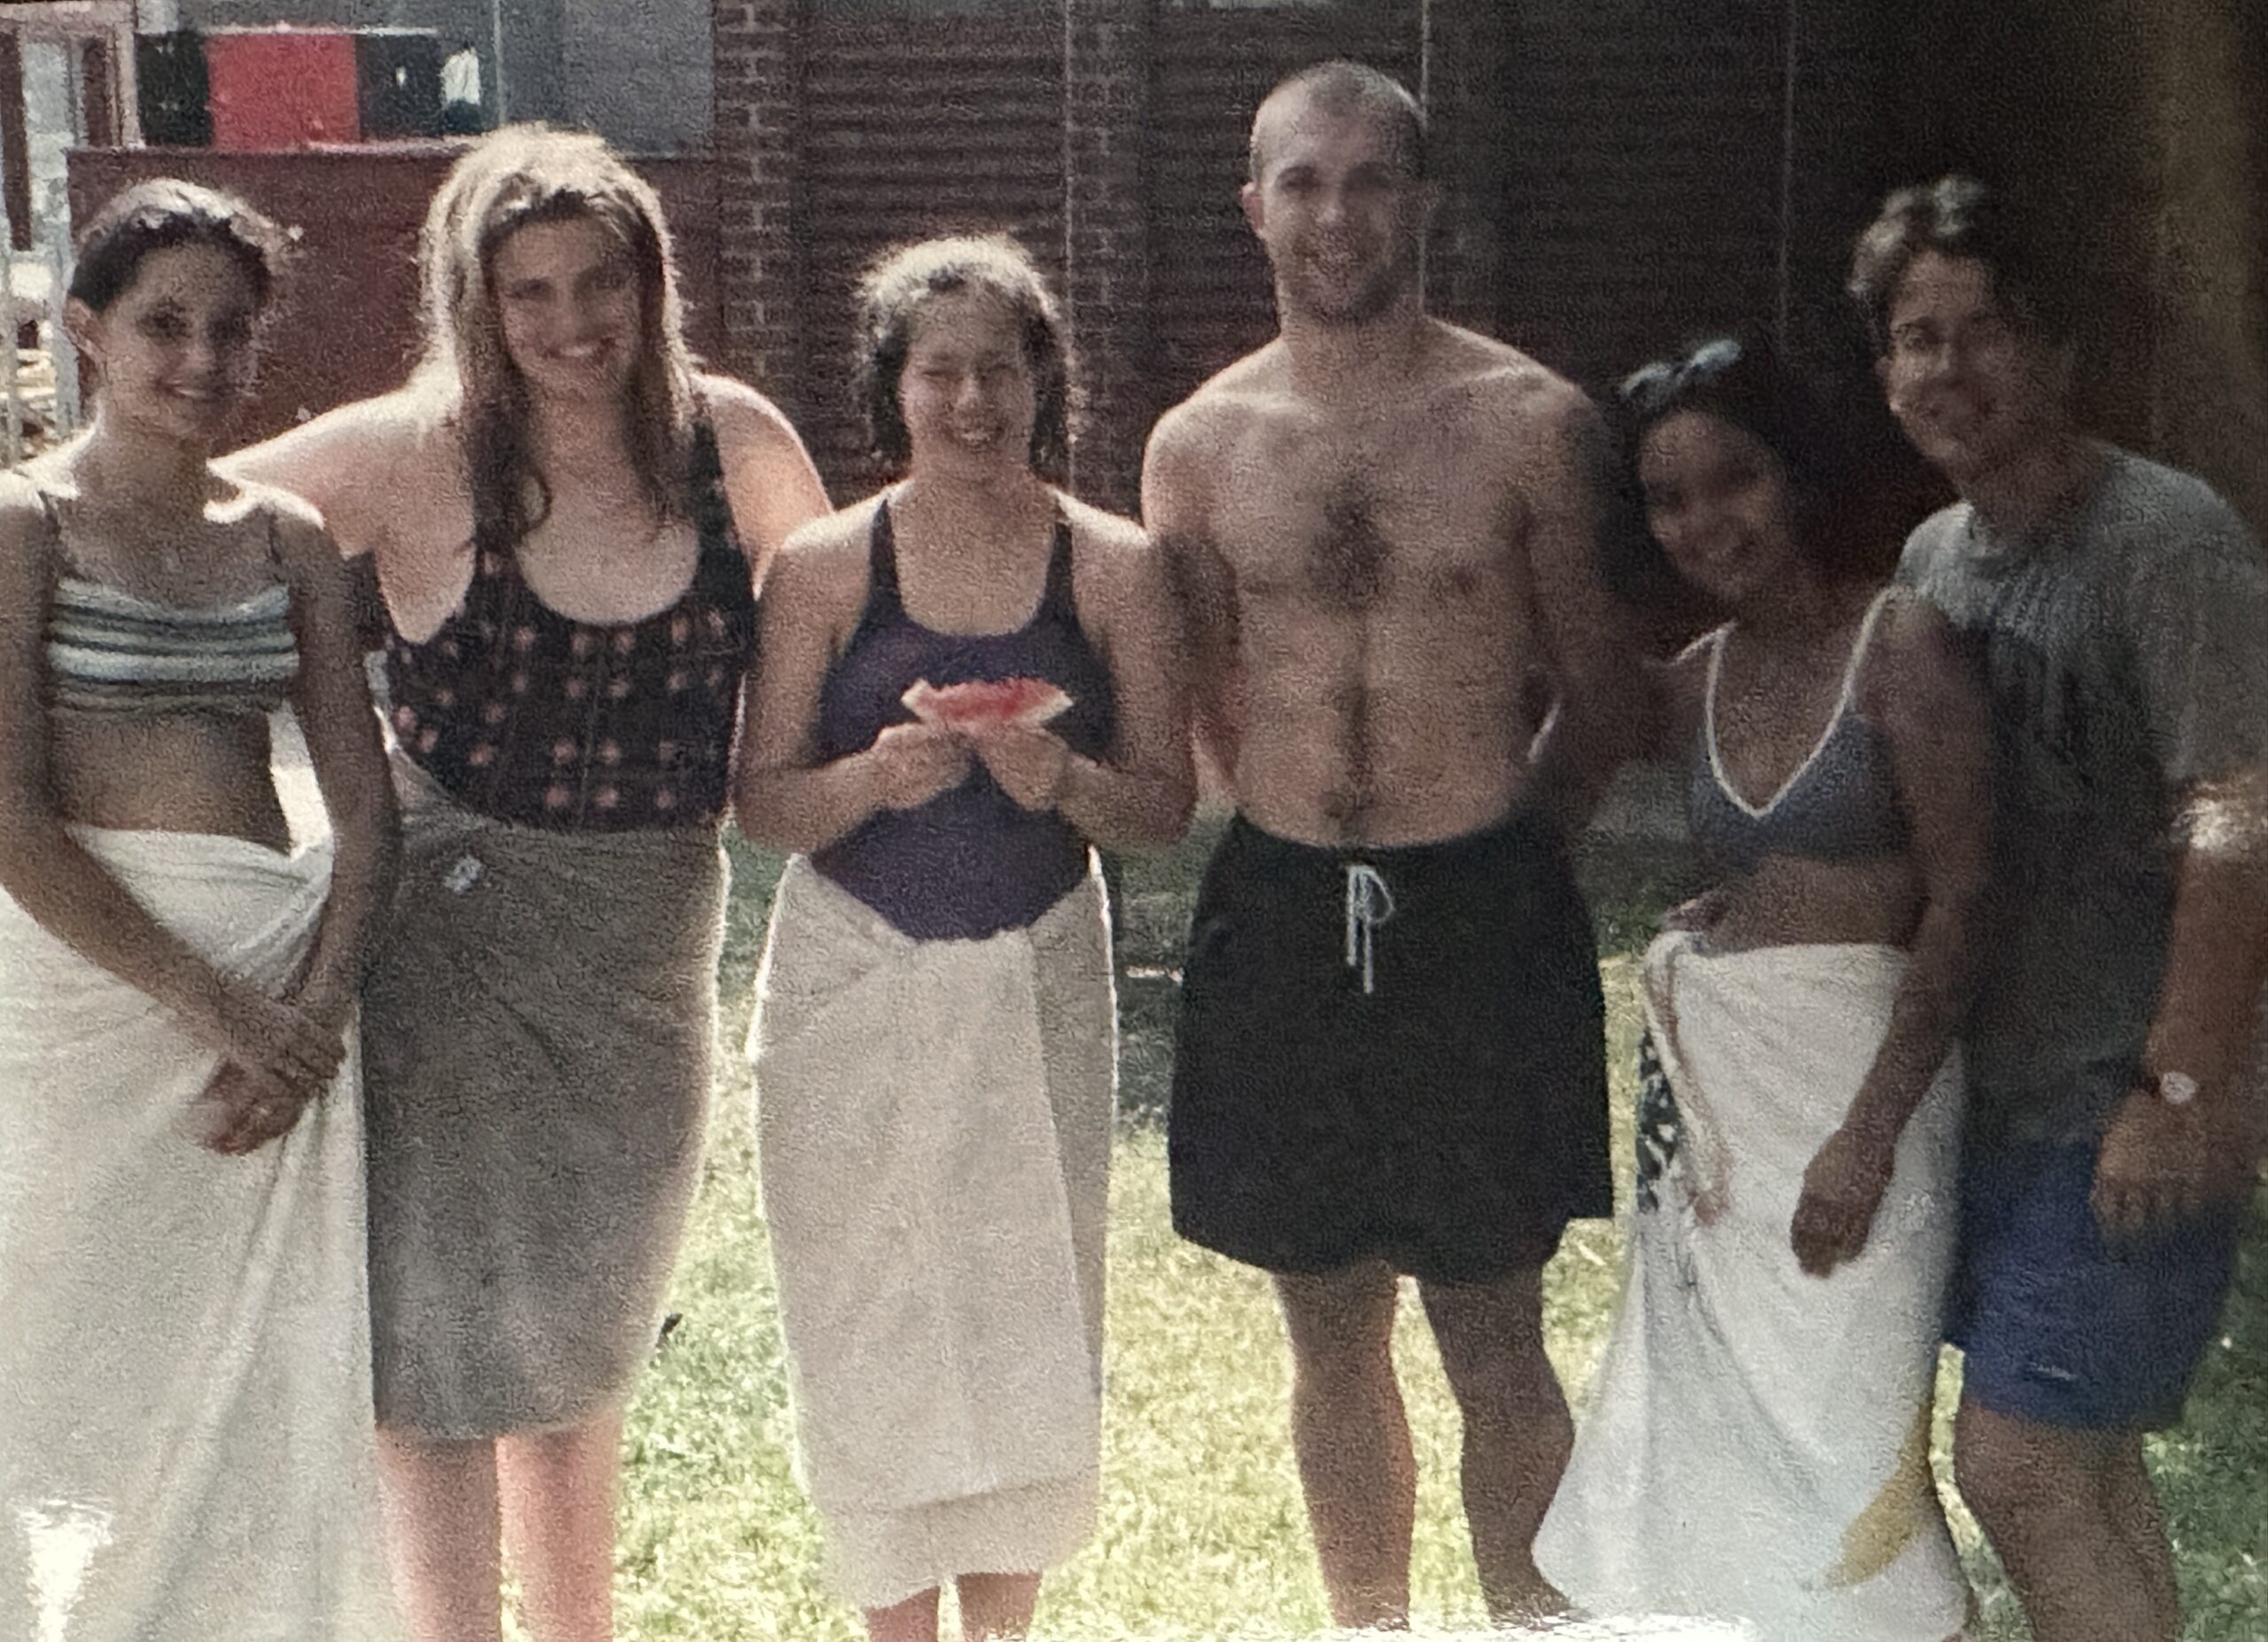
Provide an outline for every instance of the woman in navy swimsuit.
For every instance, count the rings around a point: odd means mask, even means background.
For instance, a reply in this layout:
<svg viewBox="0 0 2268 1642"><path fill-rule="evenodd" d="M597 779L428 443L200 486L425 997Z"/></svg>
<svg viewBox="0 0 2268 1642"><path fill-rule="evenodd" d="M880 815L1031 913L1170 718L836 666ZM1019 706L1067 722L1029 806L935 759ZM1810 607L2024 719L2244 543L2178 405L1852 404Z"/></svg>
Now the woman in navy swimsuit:
<svg viewBox="0 0 2268 1642"><path fill-rule="evenodd" d="M1581 1607L1745 1621L1767 1641L1939 1642L1962 1629L1969 1599L1930 1484L1927 1446L1942 1298L1955 1230L1953 1194L1962 1082L1953 1039L1968 996L1986 836L1983 698L1938 615L1906 592L1878 588L1851 560L1864 542L1837 525L1848 479L1821 408L1755 349L1721 339L1636 374L1621 391L1624 425L1652 542L1675 576L1729 618L1670 668L1672 753L1688 763L1689 829L1713 887L1647 954L1638 1176L1627 1286L1569 1470L1537 1545L1544 1572Z"/></svg>
<svg viewBox="0 0 2268 1642"><path fill-rule="evenodd" d="M757 842L796 851L776 899L754 1031L764 1196L800 1426L802 1475L825 1521L833 1580L882 1640L935 1638L940 1586L955 1583L965 1637L1018 1634L1030 1623L1041 1571L1084 1543L1096 1521L1104 1210L1115 1062L1107 911L1091 845L1170 842L1185 826L1193 784L1161 563L1137 525L1075 502L1051 481L1066 457L1069 390L1061 318L1028 256L1006 239L951 239L912 247L878 265L864 284L863 381L875 451L903 479L790 540L769 583L736 811ZM957 728L916 718L908 690L1011 679L1055 697L1052 717Z"/></svg>

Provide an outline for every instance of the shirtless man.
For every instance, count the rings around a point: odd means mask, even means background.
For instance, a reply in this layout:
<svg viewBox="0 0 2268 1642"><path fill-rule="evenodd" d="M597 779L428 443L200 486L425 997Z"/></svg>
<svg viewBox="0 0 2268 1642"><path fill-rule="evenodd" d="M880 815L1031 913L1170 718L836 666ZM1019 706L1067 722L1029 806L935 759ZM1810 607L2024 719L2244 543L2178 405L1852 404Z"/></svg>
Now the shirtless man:
<svg viewBox="0 0 2268 1642"><path fill-rule="evenodd" d="M1274 1273L1293 1358L1293 1436L1334 1623L1349 1628L1403 1623L1414 1514L1414 1462L1390 1355L1399 1274L1414 1275L1464 1420L1463 1493L1486 1602L1511 1618L1556 1606L1530 1545L1565 1460L1571 1420L1541 1340L1540 1273L1569 1218L1611 1213L1600 984L1587 912L1568 875L1562 830L1588 809L1623 736L1606 679L1615 622L1596 567L1597 418L1578 390L1514 350L1426 316L1418 289L1419 247L1437 196L1425 176L1423 113L1401 85L1363 66L1332 62L1284 82L1257 113L1242 206L1274 268L1279 338L1215 377L1159 423L1145 462L1145 518L1166 549L1190 622L1200 729L1239 808L1200 891L1187 964L1169 1133L1174 1221L1184 1236Z"/></svg>

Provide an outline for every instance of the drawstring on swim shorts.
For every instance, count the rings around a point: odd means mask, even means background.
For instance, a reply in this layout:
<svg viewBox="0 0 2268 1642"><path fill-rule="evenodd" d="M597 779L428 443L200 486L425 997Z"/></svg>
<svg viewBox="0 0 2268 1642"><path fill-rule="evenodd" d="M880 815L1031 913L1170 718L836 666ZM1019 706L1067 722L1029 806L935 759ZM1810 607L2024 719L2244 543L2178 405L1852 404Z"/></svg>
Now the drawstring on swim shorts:
<svg viewBox="0 0 2268 1642"><path fill-rule="evenodd" d="M1373 966L1376 929L1393 916L1394 907L1393 896L1382 875L1366 862L1348 862L1346 870L1346 964L1349 969L1360 968L1365 995L1374 992Z"/></svg>

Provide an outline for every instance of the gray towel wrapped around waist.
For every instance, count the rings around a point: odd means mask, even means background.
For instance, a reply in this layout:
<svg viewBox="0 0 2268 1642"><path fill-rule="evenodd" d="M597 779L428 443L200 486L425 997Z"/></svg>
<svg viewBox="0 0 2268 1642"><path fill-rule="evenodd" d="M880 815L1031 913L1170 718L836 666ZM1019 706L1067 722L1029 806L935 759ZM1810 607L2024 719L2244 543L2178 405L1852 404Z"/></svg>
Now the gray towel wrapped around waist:
<svg viewBox="0 0 2268 1642"><path fill-rule="evenodd" d="M379 1421L437 1437L471 1438L571 1425L625 1399L648 1351L697 1177L709 1098L726 868L713 829L560 833L494 821L456 805L397 759L405 810L403 870L392 926L363 994L374 1353Z"/></svg>

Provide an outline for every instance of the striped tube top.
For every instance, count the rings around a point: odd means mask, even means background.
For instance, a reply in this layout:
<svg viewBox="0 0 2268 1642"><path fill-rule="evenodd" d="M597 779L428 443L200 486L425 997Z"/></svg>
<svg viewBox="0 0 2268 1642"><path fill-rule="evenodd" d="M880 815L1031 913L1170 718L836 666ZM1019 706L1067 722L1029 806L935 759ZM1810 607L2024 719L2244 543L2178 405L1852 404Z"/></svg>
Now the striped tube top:
<svg viewBox="0 0 2268 1642"><path fill-rule="evenodd" d="M197 712L232 715L267 713L284 703L299 671L287 588L275 584L233 605L211 609L183 609L136 597L101 583L64 574L55 582L45 633L50 704L58 709L154 714Z"/></svg>

